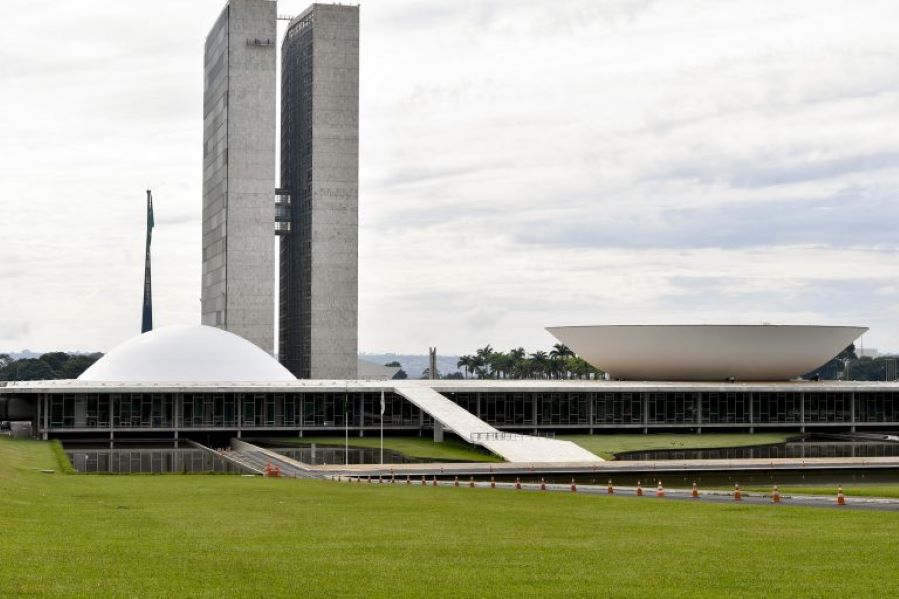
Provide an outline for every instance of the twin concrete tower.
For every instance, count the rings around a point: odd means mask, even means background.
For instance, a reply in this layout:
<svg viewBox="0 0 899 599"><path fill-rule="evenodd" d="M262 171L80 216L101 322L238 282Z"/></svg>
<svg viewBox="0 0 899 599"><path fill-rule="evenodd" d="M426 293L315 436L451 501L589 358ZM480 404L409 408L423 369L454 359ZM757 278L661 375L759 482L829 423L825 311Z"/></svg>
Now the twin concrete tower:
<svg viewBox="0 0 899 599"><path fill-rule="evenodd" d="M349 379L357 377L358 269L359 10L357 6L314 4L290 22L281 49L281 82L280 185L276 185L276 3L268 0L230 0L210 31L205 47L203 169L202 323L236 333L271 353L274 348L274 292L275 270L273 232L277 234L279 262L279 360L298 378Z"/></svg>

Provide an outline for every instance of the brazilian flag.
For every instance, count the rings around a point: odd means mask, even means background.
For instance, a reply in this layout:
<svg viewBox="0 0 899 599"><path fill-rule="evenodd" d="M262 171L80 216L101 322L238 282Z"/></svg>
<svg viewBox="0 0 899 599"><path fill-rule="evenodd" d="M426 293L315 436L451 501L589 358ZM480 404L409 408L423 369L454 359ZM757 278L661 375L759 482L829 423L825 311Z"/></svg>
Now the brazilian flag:
<svg viewBox="0 0 899 599"><path fill-rule="evenodd" d="M154 219L152 197L151 190L147 190L147 219L146 242L145 269L145 276L143 300L143 307L141 332L144 333L153 329L152 318L151 268L151 244L152 230L155 224Z"/></svg>

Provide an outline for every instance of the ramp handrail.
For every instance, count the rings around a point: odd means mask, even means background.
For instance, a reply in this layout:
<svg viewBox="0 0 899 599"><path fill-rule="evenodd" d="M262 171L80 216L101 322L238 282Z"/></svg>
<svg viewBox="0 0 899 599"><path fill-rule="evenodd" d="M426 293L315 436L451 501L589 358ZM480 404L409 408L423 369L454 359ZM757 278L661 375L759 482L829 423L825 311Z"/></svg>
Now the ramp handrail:
<svg viewBox="0 0 899 599"><path fill-rule="evenodd" d="M481 441L500 440L528 440L532 439L547 440L551 440L555 437L545 436L535 436L517 433L513 433L500 431L494 432L475 432L470 434L470 439L473 443Z"/></svg>

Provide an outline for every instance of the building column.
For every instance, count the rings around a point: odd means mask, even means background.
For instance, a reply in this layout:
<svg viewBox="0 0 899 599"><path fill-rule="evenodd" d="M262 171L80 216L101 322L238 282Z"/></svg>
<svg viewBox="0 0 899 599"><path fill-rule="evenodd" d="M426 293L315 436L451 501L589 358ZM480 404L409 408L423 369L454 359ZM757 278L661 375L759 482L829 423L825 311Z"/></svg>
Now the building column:
<svg viewBox="0 0 899 599"><path fill-rule="evenodd" d="M481 418L481 393L477 391L476 396L476 415L480 420Z"/></svg>
<svg viewBox="0 0 899 599"><path fill-rule="evenodd" d="M645 392L641 394L642 398L642 412L643 430L643 434L648 434L648 393Z"/></svg>
<svg viewBox="0 0 899 599"><path fill-rule="evenodd" d="M359 411L358 418L359 433L359 437L364 437L364 432L363 428L364 424L364 393L359 393L358 407Z"/></svg>
<svg viewBox="0 0 899 599"><path fill-rule="evenodd" d="M303 434L303 430L305 426L305 396L301 395L299 399L300 403L299 410L300 419L299 417L300 436L301 438Z"/></svg>
<svg viewBox="0 0 899 599"><path fill-rule="evenodd" d="M533 396L532 407L532 421L534 429L534 434L536 437L538 430L537 431L538 424L538 394L534 392Z"/></svg>
<svg viewBox="0 0 899 599"><path fill-rule="evenodd" d="M43 400L45 403L45 408L43 416L44 418L44 423L43 430L41 435L43 440L48 440L49 419L50 407L51 399L49 394L43 394Z"/></svg>
<svg viewBox="0 0 899 599"><path fill-rule="evenodd" d="M754 397L752 391L749 394L749 430L750 434L754 433Z"/></svg>
<svg viewBox="0 0 899 599"><path fill-rule="evenodd" d="M800 433L806 433L805 420L805 394L803 391L800 395Z"/></svg>
<svg viewBox="0 0 899 599"><path fill-rule="evenodd" d="M856 395L854 391L850 395L850 406L851 428L851 432L854 433L856 432Z"/></svg>
<svg viewBox="0 0 899 599"><path fill-rule="evenodd" d="M236 402L237 408L237 437L239 440L242 436L243 417L244 411L244 394L240 393L237 397L238 397Z"/></svg>
<svg viewBox="0 0 899 599"><path fill-rule="evenodd" d="M702 393L696 393L696 412L697 416L696 418L697 430L697 434L702 434Z"/></svg>
<svg viewBox="0 0 899 599"><path fill-rule="evenodd" d="M594 423L595 401L595 395L588 393L588 415L589 433L590 435L594 434Z"/></svg>

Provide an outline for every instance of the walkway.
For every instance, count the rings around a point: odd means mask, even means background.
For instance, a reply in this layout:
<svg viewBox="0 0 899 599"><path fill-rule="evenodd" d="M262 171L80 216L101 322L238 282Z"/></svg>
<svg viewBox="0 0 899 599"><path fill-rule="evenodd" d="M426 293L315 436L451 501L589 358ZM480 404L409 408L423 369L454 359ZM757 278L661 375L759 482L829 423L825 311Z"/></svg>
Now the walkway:
<svg viewBox="0 0 899 599"><path fill-rule="evenodd" d="M580 462L506 463L447 463L365 464L310 466L311 469L334 475L367 476L388 475L434 476L453 476L526 475L536 473L616 475L650 473L654 477L662 473L741 472L768 472L772 471L795 472L829 470L888 470L899 469L899 457L874 457L870 458L819 458L739 459L632 461L608 461L589 463Z"/></svg>
<svg viewBox="0 0 899 599"><path fill-rule="evenodd" d="M687 502L766 505L776 509L782 506L794 506L828 508L850 510L899 511L899 499L874 497L845 497L845 505L838 505L835 496L806 495L783 493L779 503L773 503L770 493L743 492L741 501L735 501L733 491L705 490L700 489L698 498L692 497L690 489L665 489L664 497L656 497L656 489L651 485L642 489L643 496L637 496L635 487L623 486L615 486L613 498L623 497L638 501L678 500ZM534 492L543 493L552 492L570 494L572 490L571 484L545 483L541 489L540 483L527 483L474 481L460 480L457 485L462 493L466 489L491 489L520 492ZM361 483L367 486L402 485L408 484L434 486L433 479L429 478L423 483L416 479L407 484L404 478L395 478L341 477L339 481L355 485ZM589 485L578 483L575 488L576 493L592 495L609 496L607 485ZM454 482L447 479L440 479L438 484L443 487L454 487Z"/></svg>
<svg viewBox="0 0 899 599"><path fill-rule="evenodd" d="M227 452L227 458L240 464L258 473L264 473L268 465L277 466L282 476L294 478L325 478L325 475L320 472L310 469L308 465L273 451L232 437L231 442L231 451Z"/></svg>
<svg viewBox="0 0 899 599"><path fill-rule="evenodd" d="M501 432L450 400L430 387L417 386L395 385L395 392L408 400L429 415L446 428L470 443L482 446L497 455L510 462L544 463L549 462L602 462L602 459L572 442L518 434Z"/></svg>

